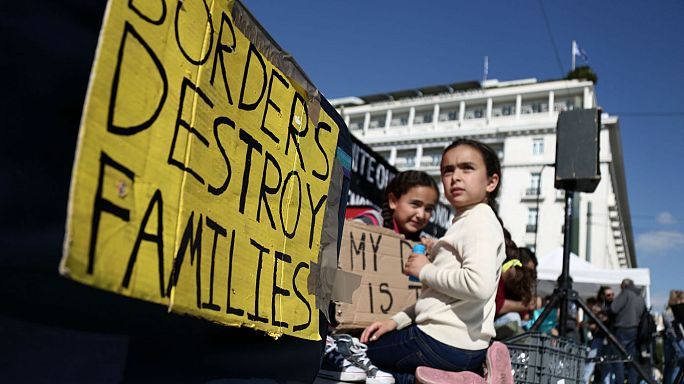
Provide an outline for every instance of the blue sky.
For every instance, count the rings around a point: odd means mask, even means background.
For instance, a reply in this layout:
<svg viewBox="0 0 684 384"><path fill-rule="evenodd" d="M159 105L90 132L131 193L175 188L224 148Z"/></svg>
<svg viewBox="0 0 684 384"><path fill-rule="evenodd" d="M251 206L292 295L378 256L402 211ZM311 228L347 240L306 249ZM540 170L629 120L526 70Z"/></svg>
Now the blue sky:
<svg viewBox="0 0 684 384"><path fill-rule="evenodd" d="M630 206L638 266L650 268L653 309L662 310L670 289L684 289L684 106L684 2L680 0L644 1L486 1L308 1L296 0L285 2L245 0L245 5L283 48L291 53L312 80L327 98L362 95L453 82L482 79L484 57L489 56L489 78L503 81L534 77L540 80L562 78L571 67L571 42L575 39L588 56L588 63L598 75L596 90L598 103L608 114L619 115Z"/></svg>

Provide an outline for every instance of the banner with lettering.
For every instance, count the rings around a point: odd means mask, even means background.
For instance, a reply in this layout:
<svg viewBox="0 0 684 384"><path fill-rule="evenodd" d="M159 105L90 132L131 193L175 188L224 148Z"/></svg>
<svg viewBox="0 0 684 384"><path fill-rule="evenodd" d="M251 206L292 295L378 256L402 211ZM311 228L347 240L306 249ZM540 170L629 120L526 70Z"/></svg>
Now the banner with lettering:
<svg viewBox="0 0 684 384"><path fill-rule="evenodd" d="M76 281L131 297L167 305L171 311L200 317L225 325L254 327L275 337L284 334L306 339L319 340L316 298L306 287L312 262L318 261L320 240L340 125L335 110L321 108L319 94L239 2L169 1L110 1L106 12L83 113L72 179L64 254L60 268L62 274Z"/></svg>

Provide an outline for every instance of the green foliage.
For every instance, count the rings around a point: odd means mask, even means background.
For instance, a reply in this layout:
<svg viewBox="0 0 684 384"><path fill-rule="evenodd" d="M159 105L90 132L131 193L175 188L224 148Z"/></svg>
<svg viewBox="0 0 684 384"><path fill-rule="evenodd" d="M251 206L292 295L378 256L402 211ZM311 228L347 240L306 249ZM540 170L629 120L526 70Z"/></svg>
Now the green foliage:
<svg viewBox="0 0 684 384"><path fill-rule="evenodd" d="M566 79L584 79L589 80L596 84L598 79L596 74L588 65L584 65L575 68L575 70L569 71L567 75L566 74Z"/></svg>

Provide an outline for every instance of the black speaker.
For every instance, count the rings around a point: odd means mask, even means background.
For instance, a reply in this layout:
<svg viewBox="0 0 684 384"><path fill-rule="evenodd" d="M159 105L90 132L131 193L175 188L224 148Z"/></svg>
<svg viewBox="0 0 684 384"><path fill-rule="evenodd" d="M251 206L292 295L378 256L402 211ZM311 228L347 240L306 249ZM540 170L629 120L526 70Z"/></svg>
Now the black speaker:
<svg viewBox="0 0 684 384"><path fill-rule="evenodd" d="M555 188L560 189L587 192L593 192L601 179L599 165L599 135L601 124L600 116L602 112L598 109L580 109L561 112L558 118L556 132L556 143Z"/></svg>

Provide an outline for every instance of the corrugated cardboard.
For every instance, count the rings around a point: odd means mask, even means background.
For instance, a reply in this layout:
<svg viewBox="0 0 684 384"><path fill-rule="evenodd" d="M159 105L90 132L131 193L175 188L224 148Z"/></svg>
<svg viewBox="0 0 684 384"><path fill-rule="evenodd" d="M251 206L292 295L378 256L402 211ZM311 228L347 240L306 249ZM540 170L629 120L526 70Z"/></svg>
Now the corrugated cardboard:
<svg viewBox="0 0 684 384"><path fill-rule="evenodd" d="M343 183L331 183L331 177L341 178L342 170L332 170L342 120L333 108L321 109L321 95L297 69L293 59L267 39L267 34L238 2L171 1L168 13L164 2L110 1L106 12L82 118L75 164L73 169L65 247L60 272L68 278L115 293L165 305L173 312L192 315L225 325L253 327L276 337L284 334L308 340L320 340L317 297L307 289L311 265L319 262L324 215L330 201L338 208Z"/></svg>
<svg viewBox="0 0 684 384"><path fill-rule="evenodd" d="M415 302L420 293L421 283L410 281L408 276L403 274L403 264L411 253L412 243L389 229L366 225L362 223L347 220L345 224L338 263L341 270L361 275L361 285L353 294L351 303L337 303L336 308L336 319L339 324L338 329L348 329L363 328L375 321L388 318Z"/></svg>

